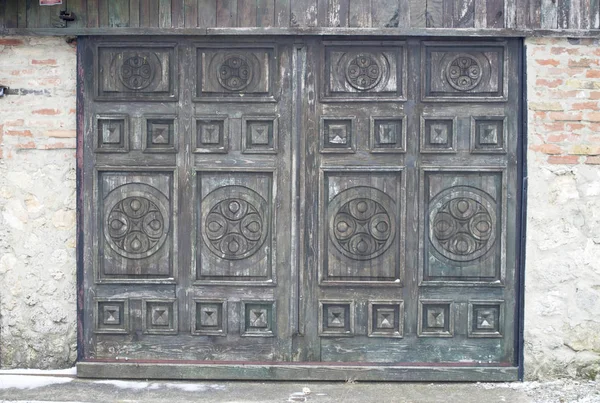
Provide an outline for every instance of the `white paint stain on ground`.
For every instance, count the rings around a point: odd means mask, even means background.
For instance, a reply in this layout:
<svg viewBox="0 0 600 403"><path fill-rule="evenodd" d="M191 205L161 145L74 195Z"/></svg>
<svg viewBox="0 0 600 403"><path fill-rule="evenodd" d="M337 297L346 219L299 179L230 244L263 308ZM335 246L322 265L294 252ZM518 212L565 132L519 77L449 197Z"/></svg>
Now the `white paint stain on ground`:
<svg viewBox="0 0 600 403"><path fill-rule="evenodd" d="M99 381L94 381L94 383L111 385L117 388L122 389L143 390L141 389L152 390L157 390L167 388L174 389L178 389L185 392L205 392L210 391L225 390L225 386L217 384L187 383L153 383L141 381L132 381L110 380L103 380Z"/></svg>
<svg viewBox="0 0 600 403"><path fill-rule="evenodd" d="M75 367L70 368L55 370L31 369L18 369L0 370L0 375L46 375L51 376L62 375L75 376L77 372Z"/></svg>
<svg viewBox="0 0 600 403"><path fill-rule="evenodd" d="M33 389L58 384L63 384L72 382L73 378L68 377L46 376L35 376L13 375L0 375L0 389L8 389L12 388L21 389Z"/></svg>

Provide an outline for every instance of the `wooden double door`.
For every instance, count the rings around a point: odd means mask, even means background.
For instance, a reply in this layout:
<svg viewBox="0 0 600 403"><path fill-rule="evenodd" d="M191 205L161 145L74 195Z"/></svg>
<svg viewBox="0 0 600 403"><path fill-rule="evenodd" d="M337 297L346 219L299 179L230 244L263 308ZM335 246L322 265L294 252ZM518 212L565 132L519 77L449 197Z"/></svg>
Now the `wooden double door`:
<svg viewBox="0 0 600 403"><path fill-rule="evenodd" d="M314 38L219 38L164 37L158 38L88 38L79 42L80 118L83 137L80 197L82 220L81 376L206 378L421 379L516 379L518 190L519 179L520 45L516 40L454 41L419 40L327 41Z"/></svg>

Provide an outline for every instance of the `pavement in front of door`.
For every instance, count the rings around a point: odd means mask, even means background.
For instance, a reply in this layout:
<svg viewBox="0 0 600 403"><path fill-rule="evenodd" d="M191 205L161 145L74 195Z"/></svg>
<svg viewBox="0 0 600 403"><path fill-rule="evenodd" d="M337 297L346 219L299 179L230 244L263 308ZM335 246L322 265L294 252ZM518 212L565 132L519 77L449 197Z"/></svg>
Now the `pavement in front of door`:
<svg viewBox="0 0 600 403"><path fill-rule="evenodd" d="M495 383L369 383L281 382L203 382L100 380L77 379L73 369L61 371L19 370L0 371L0 402L38 403L47 402L168 402L172 403L189 402L271 403L280 402L295 402L326 403L335 402L386 403L417 402L421 403L436 402L481 403L509 402L558 403L600 403L600 382L588 381L558 380L549 382Z"/></svg>

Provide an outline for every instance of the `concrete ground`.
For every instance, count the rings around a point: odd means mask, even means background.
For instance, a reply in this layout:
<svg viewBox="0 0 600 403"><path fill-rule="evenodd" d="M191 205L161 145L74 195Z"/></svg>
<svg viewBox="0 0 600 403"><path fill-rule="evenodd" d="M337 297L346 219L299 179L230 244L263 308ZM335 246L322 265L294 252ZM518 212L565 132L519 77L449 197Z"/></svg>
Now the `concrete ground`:
<svg viewBox="0 0 600 403"><path fill-rule="evenodd" d="M0 371L0 402L173 402L215 402L245 403L256 402L303 402L326 403L333 402L390 403L413 402L426 403L431 402L492 403L499 402L600 403L600 382L570 381L563 380L541 383L535 382L513 383L369 383L267 382L185 382L102 380L90 380L78 379L69 371L46 373L39 371L18 372L14 371Z"/></svg>

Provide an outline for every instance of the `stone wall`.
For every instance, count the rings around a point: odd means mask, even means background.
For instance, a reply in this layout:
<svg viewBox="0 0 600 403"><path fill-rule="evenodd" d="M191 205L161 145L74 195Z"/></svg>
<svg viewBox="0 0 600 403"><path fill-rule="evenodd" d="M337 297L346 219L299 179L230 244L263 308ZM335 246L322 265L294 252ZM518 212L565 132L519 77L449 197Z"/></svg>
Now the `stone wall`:
<svg viewBox="0 0 600 403"><path fill-rule="evenodd" d="M76 53L74 45L67 44L64 38L0 37L0 83L11 87L11 94L0 99L0 355L2 367L24 367L55 368L71 366L76 358L76 270L75 251L76 241L75 216L76 194L75 178L76 78Z"/></svg>
<svg viewBox="0 0 600 403"><path fill-rule="evenodd" d="M75 182L75 112L76 63L74 46L60 38L0 37L0 83L11 86L13 94L0 100L0 266L0 358L2 367L26 367L57 368L73 365L76 357ZM592 376L600 364L600 180L600 42L591 40L532 39L526 41L529 104L528 153L529 190L527 232L525 367L528 379L558 376Z"/></svg>
<svg viewBox="0 0 600 403"><path fill-rule="evenodd" d="M526 41L527 56L528 126L528 166L529 186L528 201L525 310L525 369L528 378L555 376L578 376L594 377L600 368L600 81L600 41L588 39L577 40L557 39L532 39Z"/></svg>

